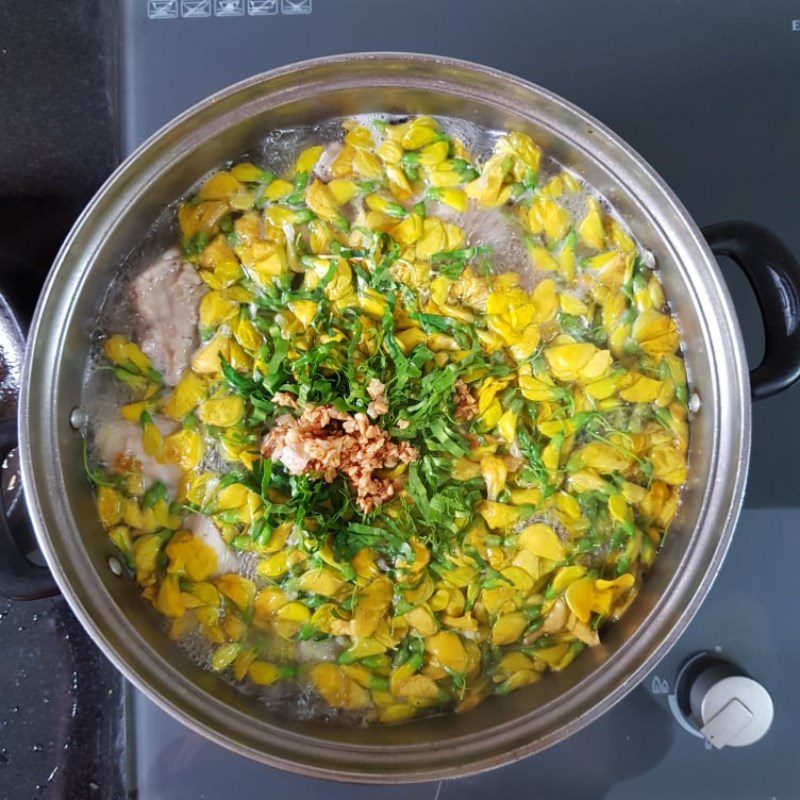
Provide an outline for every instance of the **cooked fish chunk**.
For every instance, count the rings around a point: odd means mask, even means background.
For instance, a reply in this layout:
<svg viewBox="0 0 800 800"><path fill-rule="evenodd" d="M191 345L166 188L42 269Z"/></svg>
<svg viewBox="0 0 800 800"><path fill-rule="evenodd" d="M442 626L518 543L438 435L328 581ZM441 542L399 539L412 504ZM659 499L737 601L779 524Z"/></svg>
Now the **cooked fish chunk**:
<svg viewBox="0 0 800 800"><path fill-rule="evenodd" d="M531 288L532 282L531 262L524 243L523 233L518 223L500 208L487 208L471 203L465 212L461 213L442 203L434 202L428 204L428 213L459 226L464 230L469 246L478 245L490 248L489 257L495 272L513 271L520 275L520 285L527 289Z"/></svg>
<svg viewBox="0 0 800 800"><path fill-rule="evenodd" d="M333 178L333 174L331 170L331 166L343 148L342 142L331 142L326 145L313 170L313 175L326 182Z"/></svg>
<svg viewBox="0 0 800 800"><path fill-rule="evenodd" d="M342 645L335 639L330 638L320 641L308 640L301 641L298 645L298 652L301 660L314 663L323 662L335 662L342 649Z"/></svg>
<svg viewBox="0 0 800 800"><path fill-rule="evenodd" d="M183 260L177 248L171 248L165 252L136 277L131 286L132 301L141 324L138 337L141 349L150 359L156 369L161 372L167 384L176 386L184 370L188 367L191 355L199 344L198 327L199 314L198 307L200 298L205 292L205 286L194 268Z"/></svg>
<svg viewBox="0 0 800 800"><path fill-rule="evenodd" d="M159 481L165 486L170 497L175 497L181 476L180 469L174 465L162 463L145 453L142 440L142 428L137 424L123 420L115 420L102 428L97 435L97 443L101 457L111 472L123 472L131 469L136 461L140 467L141 472L150 482ZM177 427L176 423L158 417L154 421L163 434L172 433Z"/></svg>
<svg viewBox="0 0 800 800"><path fill-rule="evenodd" d="M219 530L210 518L202 514L192 514L185 520L185 527L214 551L217 558L217 564L216 575L238 571L237 559L231 547L226 544Z"/></svg>

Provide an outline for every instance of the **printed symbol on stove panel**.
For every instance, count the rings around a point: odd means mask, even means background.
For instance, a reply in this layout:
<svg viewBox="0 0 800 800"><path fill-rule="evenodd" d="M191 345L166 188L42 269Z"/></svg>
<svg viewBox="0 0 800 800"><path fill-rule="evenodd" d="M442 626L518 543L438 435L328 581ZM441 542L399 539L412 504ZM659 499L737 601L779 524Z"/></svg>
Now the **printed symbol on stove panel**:
<svg viewBox="0 0 800 800"><path fill-rule="evenodd" d="M212 0L181 0L181 14L183 18L202 18L211 16L212 10Z"/></svg>
<svg viewBox="0 0 800 800"><path fill-rule="evenodd" d="M796 32L800 32L800 19L794 19L796 20L792 20L792 31Z"/></svg>
<svg viewBox="0 0 800 800"><path fill-rule="evenodd" d="M312 0L281 0L281 12L285 15L299 15L312 13Z"/></svg>
<svg viewBox="0 0 800 800"><path fill-rule="evenodd" d="M654 695L662 694L667 695L669 692L669 687L668 683L666 679L662 679L657 676L654 676L651 683L651 690Z"/></svg>
<svg viewBox="0 0 800 800"><path fill-rule="evenodd" d="M252 16L257 16L276 15L278 12L278 0L248 0L248 14Z"/></svg>
<svg viewBox="0 0 800 800"><path fill-rule="evenodd" d="M178 0L148 0L147 9L147 16L151 19L173 19L178 17Z"/></svg>
<svg viewBox="0 0 800 800"><path fill-rule="evenodd" d="M215 0L214 12L217 17L229 17L242 16L244 13L244 0Z"/></svg>

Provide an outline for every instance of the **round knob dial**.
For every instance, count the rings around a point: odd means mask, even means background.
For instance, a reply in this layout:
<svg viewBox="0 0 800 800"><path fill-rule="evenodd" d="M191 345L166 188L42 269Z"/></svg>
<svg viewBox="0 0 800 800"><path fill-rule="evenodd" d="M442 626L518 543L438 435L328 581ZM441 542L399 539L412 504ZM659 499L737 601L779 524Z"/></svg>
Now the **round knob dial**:
<svg viewBox="0 0 800 800"><path fill-rule="evenodd" d="M683 725L704 738L715 748L747 746L761 739L770 728L774 713L772 699L764 687L730 663L705 653L700 653L688 661L680 671L676 686L676 706Z"/></svg>
<svg viewBox="0 0 800 800"><path fill-rule="evenodd" d="M717 749L726 746L739 747L749 745L761 739L770 728L774 713L773 702L767 690L752 678L741 674L729 664L721 664L701 672L694 681L690 690L690 702L694 719L704 737Z"/></svg>

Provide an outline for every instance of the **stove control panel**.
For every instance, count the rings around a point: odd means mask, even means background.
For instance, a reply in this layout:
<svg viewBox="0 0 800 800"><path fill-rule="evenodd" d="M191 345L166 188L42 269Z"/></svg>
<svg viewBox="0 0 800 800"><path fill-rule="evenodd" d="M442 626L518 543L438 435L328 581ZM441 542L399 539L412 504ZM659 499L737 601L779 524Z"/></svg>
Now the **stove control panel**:
<svg viewBox="0 0 800 800"><path fill-rule="evenodd" d="M747 746L761 739L770 728L774 713L773 703L770 694L764 687L733 664L709 653L703 652L695 655L685 662L678 673L674 694L669 697L671 710L682 727L694 735L704 738L712 748Z"/></svg>

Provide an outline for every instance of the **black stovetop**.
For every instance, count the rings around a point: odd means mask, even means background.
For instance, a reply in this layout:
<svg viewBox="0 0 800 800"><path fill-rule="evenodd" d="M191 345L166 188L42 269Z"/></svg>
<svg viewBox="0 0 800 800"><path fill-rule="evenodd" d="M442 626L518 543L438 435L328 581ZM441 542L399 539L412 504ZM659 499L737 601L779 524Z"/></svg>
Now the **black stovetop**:
<svg viewBox="0 0 800 800"><path fill-rule="evenodd" d="M535 3L525 0L404 0L120 0L119 6L102 0L29 0L0 8L0 287L12 290L23 311L28 313L59 242L89 196L124 153L189 104L233 81L283 63L328 53L372 49L434 52L479 61L529 78L581 105L621 134L661 172L701 225L729 218L753 219L770 227L800 254L795 194L800 180L800 82L800 7L796 2L727 0L690 4L677 0ZM341 787L291 776L236 758L179 726L122 682L81 630L61 599L24 604L0 600L0 800L34 797L160 800L289 794L299 798L483 798L503 793L544 798L742 798L800 798L800 773L795 754L800 728L800 698L794 690L794 666L800 659L800 626L794 613L800 496L795 475L800 429L794 422L800 387L754 407L754 449L746 507L725 565L705 605L675 648L648 679L602 719L562 744L520 764L464 781L393 788ZM745 750L708 751L673 722L664 693L684 657L698 650L716 648L733 658L769 688L777 706L774 725L764 740ZM751 362L757 361L764 336L746 283L730 265L722 264L738 308Z"/></svg>
<svg viewBox="0 0 800 800"><path fill-rule="evenodd" d="M0 4L0 291L10 294L21 315L29 317L56 251L81 209L118 161L117 66L115 42L118 18L113 4L99 0L76 0L64 5L42 0ZM88 638L62 599L17 603L0 598L0 799L11 800L45 797L74 800L118 800L123 797L122 762L116 755L125 744L120 723L124 698L122 680Z"/></svg>

